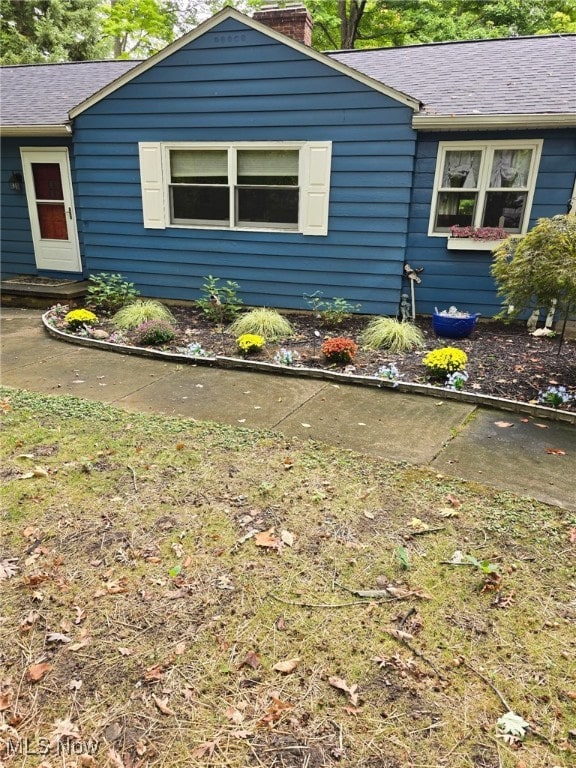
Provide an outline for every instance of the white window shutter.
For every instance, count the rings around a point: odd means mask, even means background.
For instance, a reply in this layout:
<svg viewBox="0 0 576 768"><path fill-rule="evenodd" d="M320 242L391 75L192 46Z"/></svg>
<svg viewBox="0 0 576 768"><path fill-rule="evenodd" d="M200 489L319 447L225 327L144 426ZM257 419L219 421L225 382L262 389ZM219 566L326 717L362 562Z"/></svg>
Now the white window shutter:
<svg viewBox="0 0 576 768"><path fill-rule="evenodd" d="M306 235L327 235L328 225L331 160L332 142L308 142L301 150L300 156L301 200L301 221L302 233Z"/></svg>
<svg viewBox="0 0 576 768"><path fill-rule="evenodd" d="M162 172L162 155L160 142L140 142L139 148L140 167L144 228L165 229L166 225L164 211L164 188Z"/></svg>

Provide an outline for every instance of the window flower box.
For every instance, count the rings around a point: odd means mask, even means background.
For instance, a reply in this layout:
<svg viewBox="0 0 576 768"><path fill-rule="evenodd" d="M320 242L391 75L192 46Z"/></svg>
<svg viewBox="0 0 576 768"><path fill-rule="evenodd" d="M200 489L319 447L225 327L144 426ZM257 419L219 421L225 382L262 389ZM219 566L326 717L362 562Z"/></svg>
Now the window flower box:
<svg viewBox="0 0 576 768"><path fill-rule="evenodd" d="M455 225L450 228L450 236L447 242L447 248L450 250L492 250L500 245L502 241L508 237L508 234L504 228L500 227L483 227L461 226Z"/></svg>

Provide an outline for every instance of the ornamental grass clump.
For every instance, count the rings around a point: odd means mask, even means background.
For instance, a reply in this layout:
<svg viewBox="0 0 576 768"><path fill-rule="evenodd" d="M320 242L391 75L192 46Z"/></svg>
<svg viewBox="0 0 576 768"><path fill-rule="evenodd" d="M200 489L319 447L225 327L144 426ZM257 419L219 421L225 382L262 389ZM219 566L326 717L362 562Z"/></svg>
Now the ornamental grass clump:
<svg viewBox="0 0 576 768"><path fill-rule="evenodd" d="M229 333L238 336L249 334L263 336L265 340L271 341L286 338L293 333L293 328L289 321L278 312L274 310L263 307L254 309L236 319L228 329Z"/></svg>
<svg viewBox="0 0 576 768"><path fill-rule="evenodd" d="M392 353L406 352L424 347L424 336L420 329L410 322L401 322L395 319L386 317L377 317L371 320L360 336L360 341L364 347L374 350L382 348L388 349Z"/></svg>
<svg viewBox="0 0 576 768"><path fill-rule="evenodd" d="M75 331L87 326L92 326L98 322L98 317L91 311L84 309L77 309L69 312L65 315L64 320L70 330Z"/></svg>
<svg viewBox="0 0 576 768"><path fill-rule="evenodd" d="M236 340L236 342L239 352L244 356L257 353L265 346L266 340L264 337L258 334L253 334L247 333L239 336Z"/></svg>
<svg viewBox="0 0 576 768"><path fill-rule="evenodd" d="M326 340L322 345L322 351L327 360L331 364L337 364L346 365L352 363L355 356L359 348L354 341L350 339L342 337L334 337Z"/></svg>
<svg viewBox="0 0 576 768"><path fill-rule="evenodd" d="M151 321L163 321L169 324L174 323L174 317L168 308L160 302L155 300L137 300L121 308L112 318L112 322L115 327L121 330L132 330L137 329L144 323Z"/></svg>
<svg viewBox="0 0 576 768"><path fill-rule="evenodd" d="M455 347L446 347L431 351L424 357L423 362L432 378L439 379L445 379L449 377L457 371L461 371L465 368L468 358L465 352Z"/></svg>
<svg viewBox="0 0 576 768"><path fill-rule="evenodd" d="M138 344L147 345L155 345L168 343L176 338L176 332L170 323L162 319L154 319L143 323L136 328L136 340Z"/></svg>

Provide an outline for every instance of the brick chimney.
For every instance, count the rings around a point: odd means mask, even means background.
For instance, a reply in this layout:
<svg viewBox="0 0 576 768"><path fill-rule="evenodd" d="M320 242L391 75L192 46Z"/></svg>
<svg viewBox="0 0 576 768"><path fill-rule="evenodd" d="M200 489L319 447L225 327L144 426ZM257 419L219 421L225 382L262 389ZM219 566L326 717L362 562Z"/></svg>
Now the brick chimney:
<svg viewBox="0 0 576 768"><path fill-rule="evenodd" d="M264 3L261 9L253 14L253 18L274 30L308 46L312 45L312 32L313 24L311 15L305 6L300 2L294 2L287 0L284 2L270 2Z"/></svg>

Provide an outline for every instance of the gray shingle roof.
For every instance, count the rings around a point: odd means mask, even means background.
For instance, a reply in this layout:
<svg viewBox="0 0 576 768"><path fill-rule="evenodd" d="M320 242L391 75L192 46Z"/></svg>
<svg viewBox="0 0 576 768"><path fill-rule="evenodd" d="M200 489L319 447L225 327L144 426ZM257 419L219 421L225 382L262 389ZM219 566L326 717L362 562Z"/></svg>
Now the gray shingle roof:
<svg viewBox="0 0 576 768"><path fill-rule="evenodd" d="M543 36L443 43L380 49L330 52L330 57L380 82L408 94L422 102L425 114L446 115L536 114L576 113L576 35Z"/></svg>
<svg viewBox="0 0 576 768"><path fill-rule="evenodd" d="M45 125L62 125L67 122L70 109L137 65L139 61L127 61L111 60L103 61L34 65L4 66L0 68L1 124L6 127L24 125L38 126Z"/></svg>
<svg viewBox="0 0 576 768"><path fill-rule="evenodd" d="M393 48L329 52L329 57L422 102L424 113L432 115L507 115L576 113L576 35L549 36L441 43ZM140 61L106 61L0 67L1 123L3 127L24 125L37 126L64 125L71 109L136 66Z"/></svg>

